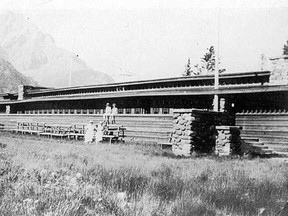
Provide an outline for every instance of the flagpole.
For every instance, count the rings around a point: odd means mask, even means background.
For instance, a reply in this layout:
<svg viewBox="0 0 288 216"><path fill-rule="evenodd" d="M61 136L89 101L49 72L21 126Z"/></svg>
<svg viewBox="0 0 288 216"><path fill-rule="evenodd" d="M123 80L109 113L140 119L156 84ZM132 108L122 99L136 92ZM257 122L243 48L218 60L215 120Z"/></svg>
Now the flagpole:
<svg viewBox="0 0 288 216"><path fill-rule="evenodd" d="M72 49L71 53L71 57L69 71L69 87L71 87L72 77L72 70L73 56L74 52L75 38L75 30L74 28L73 34Z"/></svg>
<svg viewBox="0 0 288 216"><path fill-rule="evenodd" d="M213 110L215 111L219 111L219 97L217 93L216 92L218 91L219 87L219 47L220 23L220 6L219 1L221 0L218 0L217 3L218 3L217 8L217 36L215 50L215 68L214 85L214 91L215 91L213 103Z"/></svg>

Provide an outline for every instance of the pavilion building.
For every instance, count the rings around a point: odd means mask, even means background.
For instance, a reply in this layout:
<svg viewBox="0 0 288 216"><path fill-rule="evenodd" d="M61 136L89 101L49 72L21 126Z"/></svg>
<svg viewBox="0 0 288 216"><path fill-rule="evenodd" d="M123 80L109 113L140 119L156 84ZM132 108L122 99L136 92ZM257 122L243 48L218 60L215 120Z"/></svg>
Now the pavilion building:
<svg viewBox="0 0 288 216"><path fill-rule="evenodd" d="M118 121L127 127L127 131L133 139L137 138L155 140L167 140L171 129L173 109L186 108L195 108L205 110L213 110L213 99L215 94L219 95L221 111L235 115L235 124L243 128L242 132L243 136L256 137L269 144L287 146L288 142L288 100L288 56L273 59L274 67L271 71L261 71L237 73L222 73L219 77L219 89L214 89L214 75L204 75L128 82L61 88L45 88L29 86L19 86L18 92L0 94L0 123L27 120L47 122L59 121L68 123L73 122L84 123L93 118L101 119L106 103L116 103L118 108ZM142 124L141 128L135 129L137 124ZM146 129L142 129L146 123ZM155 125L156 119L159 124ZM165 126L167 130L163 132Z"/></svg>

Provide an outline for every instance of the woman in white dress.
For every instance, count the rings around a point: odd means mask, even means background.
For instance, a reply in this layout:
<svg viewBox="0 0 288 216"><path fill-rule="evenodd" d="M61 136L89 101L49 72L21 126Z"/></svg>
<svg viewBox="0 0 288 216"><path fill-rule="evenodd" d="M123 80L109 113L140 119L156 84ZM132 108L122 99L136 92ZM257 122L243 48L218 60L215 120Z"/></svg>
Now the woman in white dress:
<svg viewBox="0 0 288 216"><path fill-rule="evenodd" d="M98 144L101 140L102 142L104 130L104 126L103 124L104 122L99 121L101 122L97 125L96 138L96 144Z"/></svg>
<svg viewBox="0 0 288 216"><path fill-rule="evenodd" d="M110 116L111 122L112 124L116 124L115 116L118 114L118 108L117 108L115 103L113 103L111 112Z"/></svg>
<svg viewBox="0 0 288 216"><path fill-rule="evenodd" d="M103 116L103 121L107 123L108 125L109 123L109 118L111 114L112 109L111 108L110 104L108 102L106 105L105 112Z"/></svg>
<svg viewBox="0 0 288 216"><path fill-rule="evenodd" d="M89 121L89 125L88 123L85 127L85 143L91 143L93 141L94 133L95 125L94 127L93 121Z"/></svg>

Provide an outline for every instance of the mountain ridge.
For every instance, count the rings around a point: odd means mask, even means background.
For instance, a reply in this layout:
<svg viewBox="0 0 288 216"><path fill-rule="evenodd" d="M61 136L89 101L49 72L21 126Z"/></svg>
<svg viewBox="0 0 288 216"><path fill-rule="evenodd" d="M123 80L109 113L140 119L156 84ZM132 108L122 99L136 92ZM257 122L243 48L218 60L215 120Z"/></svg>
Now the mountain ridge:
<svg viewBox="0 0 288 216"><path fill-rule="evenodd" d="M38 86L38 83L33 80L30 78L25 76L16 70L10 62L2 58L0 58L0 93L13 93L18 91L18 85L27 85Z"/></svg>
<svg viewBox="0 0 288 216"><path fill-rule="evenodd" d="M42 86L49 87L65 87L69 86L70 70L72 75L72 79L71 86L98 84L110 83L115 81L110 76L102 72L96 71L87 66L87 64L75 54L57 46L54 39L51 35L41 32L36 26L24 19L23 15L11 12L7 12L0 15L0 24L2 27L0 30L0 46L2 50L2 55L6 55L6 59L14 66L17 71L21 71L25 75L31 77Z"/></svg>

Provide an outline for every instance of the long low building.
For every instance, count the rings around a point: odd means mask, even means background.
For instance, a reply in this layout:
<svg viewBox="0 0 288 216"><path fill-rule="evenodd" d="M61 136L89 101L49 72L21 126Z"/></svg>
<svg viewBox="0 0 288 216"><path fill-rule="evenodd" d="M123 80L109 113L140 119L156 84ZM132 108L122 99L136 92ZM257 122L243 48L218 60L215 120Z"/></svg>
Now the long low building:
<svg viewBox="0 0 288 216"><path fill-rule="evenodd" d="M213 98L216 93L220 98L222 110L236 115L235 124L242 127L242 137L268 145L274 150L287 151L288 139L288 66L287 59L282 59L283 64L270 71L262 71L239 73L226 73L220 74L218 90L214 88L214 75L208 75L149 80L74 87L64 88L47 88L28 86L19 86L18 92L0 94L0 127L12 127L18 122L35 122L65 124L77 123L86 124L90 119L101 121L106 103L116 103L118 108L117 123L124 125L127 129L126 134L126 140L135 140L154 142L160 141L164 142L168 140L173 126L172 109L185 108L195 108L209 110L213 108Z"/></svg>
<svg viewBox="0 0 288 216"><path fill-rule="evenodd" d="M106 103L116 103L120 114L168 114L172 112L173 108L191 108L212 109L213 98L215 94L224 99L226 111L236 112L240 112L244 110L263 110L288 109L287 96L288 88L287 84L271 82L271 71L256 71L258 72L238 73L228 73L220 75L219 84L219 88L215 91L214 84L214 79L213 75L182 77L141 81L106 84L63 88L42 88L30 86L19 86L19 91L15 93L0 94L0 113L23 114L102 114Z"/></svg>

